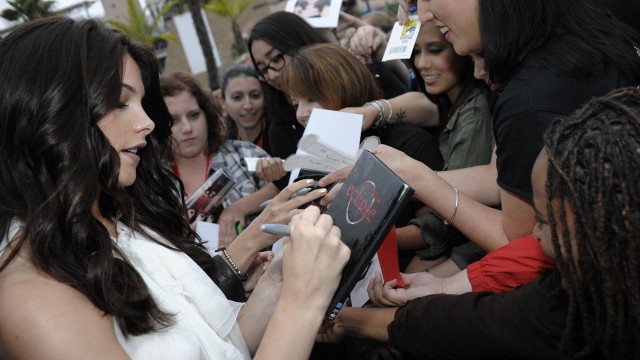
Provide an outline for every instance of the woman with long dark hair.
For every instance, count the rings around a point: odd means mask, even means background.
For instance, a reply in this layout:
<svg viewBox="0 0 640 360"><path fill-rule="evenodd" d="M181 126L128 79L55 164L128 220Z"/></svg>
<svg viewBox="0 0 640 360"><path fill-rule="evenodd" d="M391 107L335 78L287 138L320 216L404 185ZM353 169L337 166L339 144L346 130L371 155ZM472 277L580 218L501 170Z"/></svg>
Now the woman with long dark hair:
<svg viewBox="0 0 640 360"><path fill-rule="evenodd" d="M20 26L0 41L0 159L2 171L0 177L0 230L0 358L103 359L248 358L257 351L256 358L296 357L306 358L349 253L340 242L338 230L313 206L291 220L293 236L285 240L283 269L277 260L255 288L252 298L244 305L227 300L213 280L217 278L215 261L206 251L188 224L180 180L163 162L171 148L171 118L160 92L157 62L151 50L93 20L78 21L54 16ZM286 201L295 191L310 184L301 181L282 191L261 215L261 221L287 223L292 217L285 209L322 196L322 190L295 203ZM246 236L264 239L265 234L251 225ZM219 250L228 260L230 268L237 268L224 248ZM266 345L257 350L264 333ZM279 295L281 279L286 279Z"/></svg>

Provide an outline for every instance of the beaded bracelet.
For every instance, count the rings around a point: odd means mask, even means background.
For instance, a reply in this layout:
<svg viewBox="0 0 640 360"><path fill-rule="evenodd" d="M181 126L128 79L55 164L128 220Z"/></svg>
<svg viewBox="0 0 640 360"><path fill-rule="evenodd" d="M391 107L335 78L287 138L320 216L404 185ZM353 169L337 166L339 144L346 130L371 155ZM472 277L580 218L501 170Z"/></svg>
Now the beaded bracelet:
<svg viewBox="0 0 640 360"><path fill-rule="evenodd" d="M377 127L382 126L385 120L385 115L384 108L380 102L376 100L368 102L366 104L373 106L378 110L378 116L377 116L375 121L374 122L374 127Z"/></svg>
<svg viewBox="0 0 640 360"><path fill-rule="evenodd" d="M457 187L453 187L454 193L454 206L452 215L449 221L444 220L444 224L446 225L450 225L452 224L454 220L458 209L459 201L459 191Z"/></svg>
<svg viewBox="0 0 640 360"><path fill-rule="evenodd" d="M248 275L247 274L242 272L231 258L228 252L224 246L216 249L215 252L222 252L225 257L228 261L229 264L236 274L240 281L244 282L248 279Z"/></svg>

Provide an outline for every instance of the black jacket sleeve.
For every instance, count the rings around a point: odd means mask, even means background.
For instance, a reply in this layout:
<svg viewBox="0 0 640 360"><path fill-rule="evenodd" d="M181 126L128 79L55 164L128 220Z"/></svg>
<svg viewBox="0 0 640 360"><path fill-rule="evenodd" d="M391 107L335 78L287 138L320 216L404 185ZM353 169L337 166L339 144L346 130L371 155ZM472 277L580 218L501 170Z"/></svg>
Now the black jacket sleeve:
<svg viewBox="0 0 640 360"><path fill-rule="evenodd" d="M464 359L468 358L497 359L566 359L571 358L560 351L560 344L564 330L566 317L566 296L560 287L561 280L558 271L508 293L493 294L488 292L470 293L459 295L434 295L417 299L400 308L388 329L390 346L404 353L409 358L432 359Z"/></svg>

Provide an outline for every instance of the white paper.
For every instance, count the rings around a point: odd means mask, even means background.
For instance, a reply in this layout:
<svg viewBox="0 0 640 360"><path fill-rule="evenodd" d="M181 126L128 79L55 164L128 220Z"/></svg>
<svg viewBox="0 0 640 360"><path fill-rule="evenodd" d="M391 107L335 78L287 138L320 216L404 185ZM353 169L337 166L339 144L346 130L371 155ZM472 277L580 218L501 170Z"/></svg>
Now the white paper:
<svg viewBox="0 0 640 360"><path fill-rule="evenodd" d="M356 158L359 147L362 125L362 115L353 113L320 109L313 109L303 135L303 139L307 134L315 134L320 142L335 149L352 158ZM292 183L298 176L300 168L292 170L289 183ZM295 154L310 155L299 148Z"/></svg>
<svg viewBox="0 0 640 360"><path fill-rule="evenodd" d="M248 157L244 158L245 162L246 162L248 171L255 172L256 170L257 161L261 158L253 158Z"/></svg>
<svg viewBox="0 0 640 360"><path fill-rule="evenodd" d="M342 0L289 0L284 9L301 17L307 21L312 27L319 28L337 28Z"/></svg>
<svg viewBox="0 0 640 360"><path fill-rule="evenodd" d="M362 279L357 283L353 289L350 294L351 302L353 307L360 307L364 306L366 302L370 299L367 290L369 282L369 279L375 275L376 271L382 273L381 267L376 253L373 258L371 263L366 273Z"/></svg>
<svg viewBox="0 0 640 360"><path fill-rule="evenodd" d="M261 159L266 159L268 158L252 157L245 157L244 159L247 165L247 167L248 171L253 172L255 172L256 171L257 161ZM283 162L284 162L284 160L280 160Z"/></svg>
<svg viewBox="0 0 640 360"><path fill-rule="evenodd" d="M348 156L356 158L359 148L363 116L359 114L321 109L313 109L303 135L303 139L307 134L313 134L317 135L319 140L326 145L330 146ZM277 254L282 248L282 238L272 245L272 251ZM289 184L299 176L300 169L296 167L291 173ZM298 149L295 154L308 155L305 151Z"/></svg>
<svg viewBox="0 0 640 360"><path fill-rule="evenodd" d="M388 41L386 49L382 59L383 62L388 60L401 59L409 59L412 53L421 25L421 24L417 16L410 16L408 21L403 25L401 25L397 22L395 23Z"/></svg>
<svg viewBox="0 0 640 360"><path fill-rule="evenodd" d="M219 225L215 223L205 222L201 221L197 221L196 226L196 232L204 242L204 245L208 253L212 256L216 255L215 251L218 247L219 241Z"/></svg>

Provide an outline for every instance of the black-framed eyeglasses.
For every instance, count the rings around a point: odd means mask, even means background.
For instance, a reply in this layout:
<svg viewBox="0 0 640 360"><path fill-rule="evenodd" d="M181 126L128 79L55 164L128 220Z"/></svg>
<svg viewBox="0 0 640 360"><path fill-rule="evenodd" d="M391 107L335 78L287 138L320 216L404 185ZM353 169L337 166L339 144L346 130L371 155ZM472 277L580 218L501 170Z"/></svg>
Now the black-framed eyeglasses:
<svg viewBox="0 0 640 360"><path fill-rule="evenodd" d="M258 68L256 72L257 78L261 81L267 81L268 75L268 70L270 69L276 72L282 70L285 64L285 59L283 53L279 53L270 59L266 66L262 68Z"/></svg>

